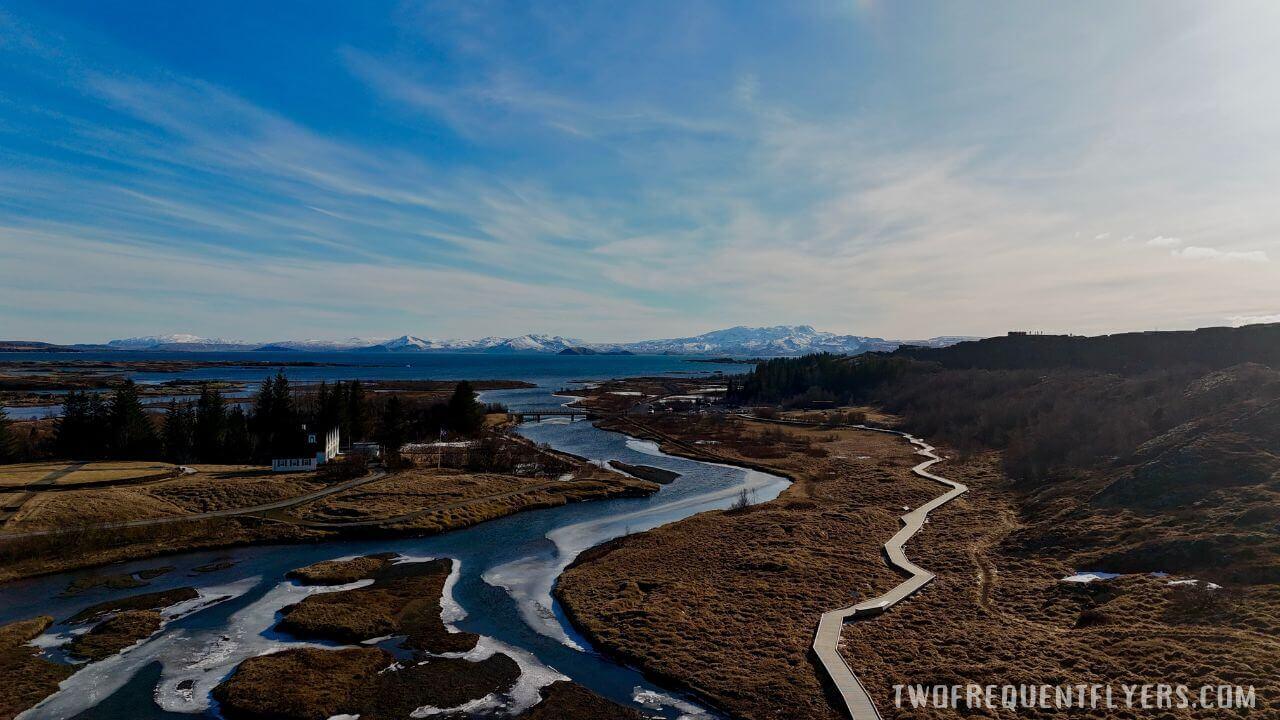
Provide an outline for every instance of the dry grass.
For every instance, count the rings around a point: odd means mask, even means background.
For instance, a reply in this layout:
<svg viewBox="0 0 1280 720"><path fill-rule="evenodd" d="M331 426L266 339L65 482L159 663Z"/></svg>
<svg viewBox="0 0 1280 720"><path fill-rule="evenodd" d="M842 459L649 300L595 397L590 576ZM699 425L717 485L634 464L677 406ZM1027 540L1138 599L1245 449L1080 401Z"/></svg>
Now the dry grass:
<svg viewBox="0 0 1280 720"><path fill-rule="evenodd" d="M45 631L54 622L51 616L42 616L0 626L0 679L0 720L11 720L19 713L56 691L59 683L73 672L73 667L53 663L37 656L37 650L24 644Z"/></svg>
<svg viewBox="0 0 1280 720"><path fill-rule="evenodd" d="M291 509L290 514L302 520L335 523L377 523L379 528L418 534L428 534L461 528L523 510L560 505L575 501L647 494L657 489L657 485L603 470L595 466L585 464L576 468L566 480L472 472L452 469L416 468L397 473L385 479Z"/></svg>
<svg viewBox="0 0 1280 720"><path fill-rule="evenodd" d="M330 585L345 584L372 577L377 573L387 567L394 558L399 556L395 553L380 553L380 554L365 556L343 560L327 560L290 571L286 576L305 585Z"/></svg>
<svg viewBox="0 0 1280 720"><path fill-rule="evenodd" d="M115 654L156 632L160 628L162 617L156 610L128 610L119 613L95 626L87 633L78 636L73 640L68 649L71 655L91 660L100 660Z"/></svg>
<svg viewBox="0 0 1280 720"><path fill-rule="evenodd" d="M642 720L645 716L633 709L611 702L592 693L581 686L571 682L559 681L542 690L542 701L518 717L528 720Z"/></svg>
<svg viewBox="0 0 1280 720"><path fill-rule="evenodd" d="M200 473L162 482L138 486L99 488L40 494L28 501L6 526L5 530L15 532L60 529L85 525L157 518L259 505L305 494L323 487L312 474L293 474L273 475L254 472L247 475L213 474Z"/></svg>
<svg viewBox="0 0 1280 720"><path fill-rule="evenodd" d="M113 461L93 462L80 466L68 461L50 461L46 462L0 465L0 486L19 486L37 483L49 476L74 467L74 470L57 478L56 485L68 485L150 478L158 479L177 472L177 466L168 463L141 461Z"/></svg>
<svg viewBox="0 0 1280 720"><path fill-rule="evenodd" d="M286 609L278 628L295 636L351 643L388 635L406 635L403 647L433 653L464 652L473 648L478 638L473 634L448 632L442 621L440 600L444 585L452 569L452 561L443 559L436 561L395 564L385 562L365 576L373 578L375 582L363 588L308 596L301 602Z"/></svg>

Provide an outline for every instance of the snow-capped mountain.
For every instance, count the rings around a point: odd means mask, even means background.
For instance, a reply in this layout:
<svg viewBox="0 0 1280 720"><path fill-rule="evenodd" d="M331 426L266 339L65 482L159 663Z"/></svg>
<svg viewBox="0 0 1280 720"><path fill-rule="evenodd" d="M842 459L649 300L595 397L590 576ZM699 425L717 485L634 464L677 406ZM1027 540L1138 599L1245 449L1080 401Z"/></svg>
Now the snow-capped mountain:
<svg viewBox="0 0 1280 720"><path fill-rule="evenodd" d="M447 340L425 339L414 336L407 335L388 341L359 348L360 352L417 352L440 351L508 353L557 353L568 347L585 344L579 340L547 335L530 334L511 338L489 337L472 340Z"/></svg>
<svg viewBox="0 0 1280 720"><path fill-rule="evenodd" d="M567 348L586 345L582 340L557 336L550 336L538 334L529 334L507 339L484 348L486 352L528 352L559 353Z"/></svg>
<svg viewBox="0 0 1280 720"><path fill-rule="evenodd" d="M901 343L880 338L830 333L816 330L810 325L754 328L741 326L715 331L692 337L625 343L616 347L636 353L680 354L717 354L743 356L770 356L793 355L816 352L857 353L873 350L886 351L894 349Z"/></svg>
<svg viewBox="0 0 1280 720"><path fill-rule="evenodd" d="M219 338L205 338L194 334L173 334L146 336L112 340L107 343L110 348L125 350L175 350L196 351L219 350L227 349L232 350L252 348L256 345L238 341Z"/></svg>
<svg viewBox="0 0 1280 720"><path fill-rule="evenodd" d="M342 340L319 340L311 339L279 341L256 347L260 350L286 350L320 352L327 352L344 351L367 347L378 344L388 342L388 338L363 338L353 337Z"/></svg>
<svg viewBox="0 0 1280 720"><path fill-rule="evenodd" d="M334 352L339 351L404 353L426 352L559 353L571 348L615 353L716 355L746 357L790 356L818 352L854 354L870 351L891 351L904 344L940 347L975 338L960 336L943 336L926 340L904 341L819 331L808 325L754 327L739 326L689 337L622 343L590 343L557 335L529 334L513 337L489 337L467 340L425 338L408 334L391 339L349 338L345 340L292 340L255 344L184 334L141 337L109 341L108 347L123 350L175 350L198 351L239 350Z"/></svg>

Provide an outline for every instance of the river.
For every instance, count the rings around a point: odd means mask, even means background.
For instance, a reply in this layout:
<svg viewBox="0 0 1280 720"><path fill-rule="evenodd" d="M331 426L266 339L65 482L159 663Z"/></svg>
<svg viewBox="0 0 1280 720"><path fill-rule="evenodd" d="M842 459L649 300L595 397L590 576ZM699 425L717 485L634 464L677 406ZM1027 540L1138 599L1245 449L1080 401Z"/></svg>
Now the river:
<svg viewBox="0 0 1280 720"><path fill-rule="evenodd" d="M335 542L190 553L112 566L112 574L171 564L176 569L153 580L145 592L190 585L199 588L202 598L168 611L173 617L158 634L118 656L87 665L62 684L61 690L21 718L107 718L123 720L218 715L208 693L243 659L280 648L309 645L273 630L279 609L318 589L302 587L284 578L290 569L327 559L394 550L409 558L450 557L456 566L446 591L445 617L453 627L482 635L481 652L504 651L521 663L522 679L504 696L492 699L488 710L516 711L536 701L537 688L565 676L601 695L665 718L706 718L715 716L689 699L647 681L639 672L604 658L568 624L550 592L558 575L582 550L627 533L642 531L707 510L729 507L745 487L754 503L773 499L788 485L786 479L766 473L663 455L652 443L597 429L589 423L559 419L523 425L519 431L530 439L601 462L613 459L665 468L681 473L681 477L652 496L582 503L522 513L443 535L417 539ZM62 621L82 606L132 591L95 590L72 598L58 597L69 581L93 571L79 571L0 585L0 623L46 613ZM514 409L564 403L546 388L485 393L484 400L504 402ZM36 640L58 659L61 645L69 640L70 627L60 623ZM205 574L192 570L226 556L235 561L234 566ZM383 644L393 650L395 639Z"/></svg>

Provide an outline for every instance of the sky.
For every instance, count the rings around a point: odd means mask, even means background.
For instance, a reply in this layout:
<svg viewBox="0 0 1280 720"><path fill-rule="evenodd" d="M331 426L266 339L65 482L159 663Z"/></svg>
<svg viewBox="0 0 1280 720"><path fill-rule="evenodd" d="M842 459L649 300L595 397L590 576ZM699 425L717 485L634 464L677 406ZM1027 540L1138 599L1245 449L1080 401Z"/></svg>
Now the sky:
<svg viewBox="0 0 1280 720"><path fill-rule="evenodd" d="M1280 4L1272 2L737 2L223 2L8 0L0 4L0 338L78 342L178 331L248 341L359 336L475 337L543 332L605 342L683 336L734 325L810 324L824 330L896 338L1000 334L1012 329L1097 333L1280 321Z"/></svg>

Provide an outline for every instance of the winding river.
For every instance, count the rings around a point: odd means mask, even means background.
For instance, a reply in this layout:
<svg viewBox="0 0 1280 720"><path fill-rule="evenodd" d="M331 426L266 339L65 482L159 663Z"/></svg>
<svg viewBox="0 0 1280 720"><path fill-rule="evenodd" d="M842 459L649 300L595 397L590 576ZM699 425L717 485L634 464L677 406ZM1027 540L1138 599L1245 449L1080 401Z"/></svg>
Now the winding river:
<svg viewBox="0 0 1280 720"><path fill-rule="evenodd" d="M589 423L559 419L524 425L519 431L529 438L601 463L610 459L661 467L681 473L681 477L652 496L573 504L518 514L462 530L428 538L253 547L184 554L111 566L112 574L162 566L176 567L140 591L97 590L69 598L58 596L70 581L93 571L58 574L0 586L0 623L47 613L62 621L81 607L118 595L194 585L201 597L167 610L168 621L160 633L115 657L82 666L55 694L20 718L104 718L133 720L218 715L209 693L243 659L281 648L310 645L273 630L279 609L310 593L342 589L303 587L285 579L288 570L322 560L391 550L410 558L451 557L456 568L446 589L445 618L452 626L484 636L475 654L504 651L520 663L522 678L511 690L474 708L481 712L515 712L536 702L538 688L565 676L603 696L665 718L709 718L715 715L695 702L647 681L639 672L604 658L568 624L550 592L558 576L581 551L607 540L672 522L702 511L730 506L744 487L756 503L773 499L788 485L786 479L765 473L664 455L653 444L595 428ZM505 402L514 409L563 403L545 389L489 392L484 400ZM60 622L37 640L56 659L73 630ZM231 567L204 573L193 570L225 557L235 561ZM396 641L388 638L382 645L392 651Z"/></svg>

